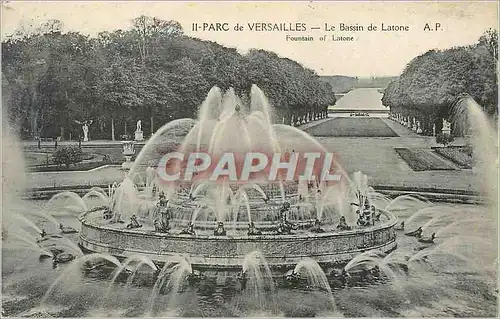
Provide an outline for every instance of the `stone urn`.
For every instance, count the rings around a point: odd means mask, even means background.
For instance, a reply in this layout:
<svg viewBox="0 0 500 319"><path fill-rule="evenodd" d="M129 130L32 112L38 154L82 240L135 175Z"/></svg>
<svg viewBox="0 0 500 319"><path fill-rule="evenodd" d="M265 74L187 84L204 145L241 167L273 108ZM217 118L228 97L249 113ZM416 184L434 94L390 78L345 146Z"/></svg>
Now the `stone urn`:
<svg viewBox="0 0 500 319"><path fill-rule="evenodd" d="M125 162L122 163L122 169L126 170L130 170L133 164L132 160L131 160L133 155L135 155L134 142L135 141L123 141L122 144L123 149L122 152L125 158Z"/></svg>

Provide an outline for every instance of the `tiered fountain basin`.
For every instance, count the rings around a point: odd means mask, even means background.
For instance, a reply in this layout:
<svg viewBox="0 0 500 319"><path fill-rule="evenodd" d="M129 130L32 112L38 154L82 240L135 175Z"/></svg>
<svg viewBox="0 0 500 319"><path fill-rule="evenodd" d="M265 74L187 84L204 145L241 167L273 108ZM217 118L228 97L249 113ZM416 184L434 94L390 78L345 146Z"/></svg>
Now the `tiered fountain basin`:
<svg viewBox="0 0 500 319"><path fill-rule="evenodd" d="M182 119L169 122L157 131L141 151L123 182L111 188L105 200L107 207L102 210L89 211L81 216L80 245L85 252L103 253L122 258L141 255L159 263L169 262L178 255L184 257L194 269L210 272L241 271L248 255L257 251L265 260L265 264L277 273L289 271L306 258L311 258L326 270L345 264L361 253L375 249L388 253L396 247L395 217L388 212L377 210L369 197L373 190L368 187L367 177L359 173L351 181L337 160L333 160L326 169L343 177L340 181L324 179L323 169L313 172L318 176L309 180L257 173L250 178L230 178L214 180L203 170L194 180L181 173L183 164L168 168L178 168L184 179L167 184L161 170L168 166L162 160L165 154L171 151L171 142L177 131L187 132L177 152L184 154L207 152L213 160L229 152L238 155L257 152L265 154L293 154L302 156L306 153L329 154L320 143L299 129L281 124L272 124L272 110L262 91L253 84L250 94L250 103L243 103L231 88L223 96L218 88L213 88L200 108L198 122ZM142 190L134 183L139 175L141 181ZM302 173L295 170L296 177Z"/></svg>
<svg viewBox="0 0 500 319"><path fill-rule="evenodd" d="M80 237L80 246L85 252L103 253L110 254L119 258L126 258L135 255L143 255L158 263L163 263L174 255L180 255L186 257L194 269L205 271L236 271L241 270L245 256L250 252L258 250L263 254L271 269L282 272L292 268L304 258L309 257L313 258L325 269L346 263L362 252L375 249L385 252L389 252L396 248L396 235L394 227L398 220L388 212L382 212L381 221L375 225L340 231L328 231L324 233L312 233L307 231L297 230L294 234L286 235L276 235L270 234L256 235L214 236L197 228L197 235L184 235L173 233L156 233L153 228L143 227L136 229L126 229L125 224L118 223L110 224L102 219L103 210L84 213L80 218L82 226ZM216 227L216 223L212 222L212 229Z"/></svg>

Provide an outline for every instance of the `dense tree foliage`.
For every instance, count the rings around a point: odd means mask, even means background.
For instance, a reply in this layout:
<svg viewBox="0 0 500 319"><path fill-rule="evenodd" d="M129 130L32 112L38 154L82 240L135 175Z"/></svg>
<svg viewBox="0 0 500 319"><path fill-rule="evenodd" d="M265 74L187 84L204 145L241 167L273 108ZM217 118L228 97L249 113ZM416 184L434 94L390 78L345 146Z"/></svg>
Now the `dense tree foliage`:
<svg viewBox="0 0 500 319"><path fill-rule="evenodd" d="M479 40L477 44L465 47L457 47L442 51L431 50L422 55L415 58L409 63L403 73L387 87L382 100L383 104L391 108L391 112L400 114L406 117L416 118L422 122L424 133L431 134L434 122L438 133L441 129L442 119L449 117L450 105L460 94L467 93L475 99L484 109L486 113L493 117L498 116L498 84L497 80L498 42L498 31L489 29Z"/></svg>
<svg viewBox="0 0 500 319"><path fill-rule="evenodd" d="M77 139L82 133L80 122L91 120L90 137L114 139L123 134L133 133L137 119L142 119L144 132L151 133L165 123L174 119L188 117L195 118L199 106L212 86L217 86L224 90L233 87L238 94L248 94L252 84L256 84L263 90L276 110L274 121L309 120L326 115L327 106L335 103L335 97L329 84L320 81L316 73L291 60L279 57L274 53L261 50L253 50L243 56L232 48L227 48L215 43L185 36L180 23L144 16L133 19L131 29L101 32L94 38L75 32L62 32L62 23L53 19L37 28L25 28L2 43L2 88L11 118L15 119L23 137L47 136Z"/></svg>

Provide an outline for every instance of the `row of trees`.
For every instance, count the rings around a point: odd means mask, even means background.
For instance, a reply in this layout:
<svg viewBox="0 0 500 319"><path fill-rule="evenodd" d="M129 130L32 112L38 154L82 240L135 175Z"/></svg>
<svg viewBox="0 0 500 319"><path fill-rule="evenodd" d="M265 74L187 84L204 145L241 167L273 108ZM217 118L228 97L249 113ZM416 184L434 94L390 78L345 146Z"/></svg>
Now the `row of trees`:
<svg viewBox="0 0 500 319"><path fill-rule="evenodd" d="M8 105L8 112L15 121L23 137L47 136L78 137L81 133L80 121L93 120L90 130L92 138L115 138L115 134L131 133L138 118L143 121L143 129L147 132L153 132L161 125L174 119L188 117L195 118L199 106L212 86L216 85L223 90L233 87L239 95L248 94L253 83L257 84L265 93L276 110L274 120L280 123L284 117L288 122L308 114L310 118L326 114L327 106L335 103L335 97L329 84L321 81L316 73L291 60L263 50L252 50L243 56L232 48L227 48L215 43L185 36L179 22L141 16L133 20L132 29L102 32L96 37L91 37L75 32L62 33L62 23L55 20L46 23L34 31L23 30L2 43L2 78L4 97L4 105Z"/></svg>
<svg viewBox="0 0 500 319"><path fill-rule="evenodd" d="M498 116L498 88L497 75L498 53L498 31L490 29L484 33L476 44L464 47L457 47L442 51L431 50L413 59L407 66L402 74L395 81L391 82L385 91L382 101L384 105L390 107L392 113L398 113L406 117L415 118L422 123L423 134L432 135L434 124L437 133L441 131L443 118L450 118L450 105L460 94L467 93L475 99L483 108L486 113L495 118ZM463 132L454 132L458 135Z"/></svg>

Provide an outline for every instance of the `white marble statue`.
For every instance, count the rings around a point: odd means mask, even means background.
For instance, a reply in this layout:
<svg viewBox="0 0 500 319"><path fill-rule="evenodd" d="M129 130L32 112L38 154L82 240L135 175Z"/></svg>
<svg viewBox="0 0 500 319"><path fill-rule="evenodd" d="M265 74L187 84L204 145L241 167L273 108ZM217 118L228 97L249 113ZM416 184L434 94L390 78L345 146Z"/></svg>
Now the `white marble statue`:
<svg viewBox="0 0 500 319"><path fill-rule="evenodd" d="M88 141L88 135L89 129L87 124L84 124L82 127L83 132L84 136L84 140L83 138L84 141Z"/></svg>
<svg viewBox="0 0 500 319"><path fill-rule="evenodd" d="M90 120L88 121L81 122L79 121L74 121L77 123L81 125L82 125L83 137L83 141L89 141L89 127L92 123L94 121Z"/></svg>
<svg viewBox="0 0 500 319"><path fill-rule="evenodd" d="M137 122L137 126L136 131L138 132L142 131L142 124L141 120L138 120Z"/></svg>

